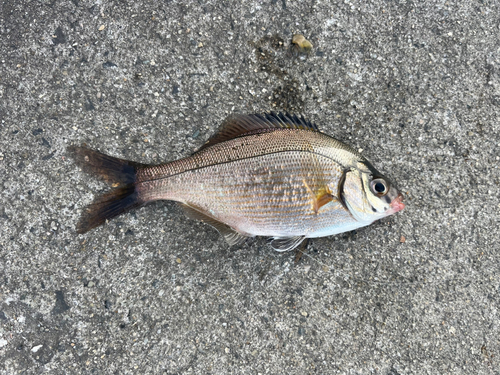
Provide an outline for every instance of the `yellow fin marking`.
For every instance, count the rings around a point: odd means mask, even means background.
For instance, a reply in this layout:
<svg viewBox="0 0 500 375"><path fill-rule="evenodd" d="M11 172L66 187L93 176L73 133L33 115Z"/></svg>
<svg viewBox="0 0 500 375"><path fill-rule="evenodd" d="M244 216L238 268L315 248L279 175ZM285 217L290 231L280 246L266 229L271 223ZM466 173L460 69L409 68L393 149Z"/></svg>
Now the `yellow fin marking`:
<svg viewBox="0 0 500 375"><path fill-rule="evenodd" d="M325 205L334 200L334 196L332 195L330 190L327 186L321 187L317 193L314 193L309 186L305 180L303 178L303 182L307 190L310 194L312 198L313 204L312 209L313 207L314 212L317 214L320 208Z"/></svg>

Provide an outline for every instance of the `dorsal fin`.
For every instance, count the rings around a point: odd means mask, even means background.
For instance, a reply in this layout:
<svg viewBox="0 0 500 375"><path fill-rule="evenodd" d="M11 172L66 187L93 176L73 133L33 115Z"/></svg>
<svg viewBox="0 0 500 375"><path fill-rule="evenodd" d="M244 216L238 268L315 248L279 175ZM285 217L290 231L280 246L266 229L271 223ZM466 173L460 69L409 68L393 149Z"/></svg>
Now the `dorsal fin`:
<svg viewBox="0 0 500 375"><path fill-rule="evenodd" d="M303 116L299 117L295 115L271 112L270 113L245 115L237 114L227 117L222 124L217 133L204 144L198 151L219 143L244 135L253 134L260 132L271 131L277 129L299 129L315 131L319 131L316 125L306 120Z"/></svg>

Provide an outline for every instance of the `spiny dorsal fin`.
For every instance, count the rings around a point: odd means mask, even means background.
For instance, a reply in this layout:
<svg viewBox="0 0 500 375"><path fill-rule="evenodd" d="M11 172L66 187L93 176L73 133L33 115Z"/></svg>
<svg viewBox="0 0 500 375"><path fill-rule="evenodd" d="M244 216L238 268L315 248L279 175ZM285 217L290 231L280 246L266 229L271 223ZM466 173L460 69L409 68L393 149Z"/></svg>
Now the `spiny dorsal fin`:
<svg viewBox="0 0 500 375"><path fill-rule="evenodd" d="M245 135L278 129L298 129L315 131L319 131L316 125L306 120L303 116L299 117L295 115L271 112L270 113L245 115L237 114L229 116L225 119L217 133L204 144L198 151L216 144Z"/></svg>
<svg viewBox="0 0 500 375"><path fill-rule="evenodd" d="M249 236L238 232L229 226L206 214L200 209L194 206L186 204L181 204L186 216L192 219L198 220L210 225L213 227L223 236L230 246L238 245L244 242Z"/></svg>

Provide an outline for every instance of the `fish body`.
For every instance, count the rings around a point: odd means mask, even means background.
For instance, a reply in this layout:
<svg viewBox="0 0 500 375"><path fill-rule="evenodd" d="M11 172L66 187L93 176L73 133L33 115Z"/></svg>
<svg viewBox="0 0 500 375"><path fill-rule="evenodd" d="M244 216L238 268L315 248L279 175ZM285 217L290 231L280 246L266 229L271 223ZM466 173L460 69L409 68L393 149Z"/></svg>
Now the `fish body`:
<svg viewBox="0 0 500 375"><path fill-rule="evenodd" d="M353 230L370 224L374 221L403 209L402 196L364 157L347 145L319 131L314 124L295 116L271 113L263 115L236 115L226 119L219 132L197 152L191 156L165 164L148 166L113 158L85 148L75 148L74 152L81 164L112 182L120 182L122 186L99 198L89 206L78 227L79 232L84 232L129 209L155 200L173 200L181 203L189 215L214 226L230 244L240 243L248 237L265 236L273 239L271 244L276 250L285 251L298 246L303 239L327 236Z"/></svg>

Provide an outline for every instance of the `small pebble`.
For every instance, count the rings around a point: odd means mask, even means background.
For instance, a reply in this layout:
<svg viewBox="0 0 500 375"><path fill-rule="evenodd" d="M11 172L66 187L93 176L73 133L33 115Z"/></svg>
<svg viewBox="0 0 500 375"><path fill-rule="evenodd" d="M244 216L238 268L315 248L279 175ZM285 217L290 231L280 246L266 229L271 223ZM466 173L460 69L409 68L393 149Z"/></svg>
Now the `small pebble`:
<svg viewBox="0 0 500 375"><path fill-rule="evenodd" d="M401 236L400 239L400 243L405 243L406 242L406 238L403 236Z"/></svg>
<svg viewBox="0 0 500 375"><path fill-rule="evenodd" d="M295 47L298 52L303 53L308 53L312 50L313 46L308 40L306 40L304 36L300 34L295 34L292 39L292 43Z"/></svg>
<svg viewBox="0 0 500 375"><path fill-rule="evenodd" d="M39 344L41 345L34 346L31 350L31 352L35 353L40 349L42 348L43 344Z"/></svg>
<svg viewBox="0 0 500 375"><path fill-rule="evenodd" d="M180 264L182 261L179 257L178 259L177 257L176 262Z"/></svg>
<svg viewBox="0 0 500 375"><path fill-rule="evenodd" d="M98 30L101 31L105 29L105 25L101 25Z"/></svg>

